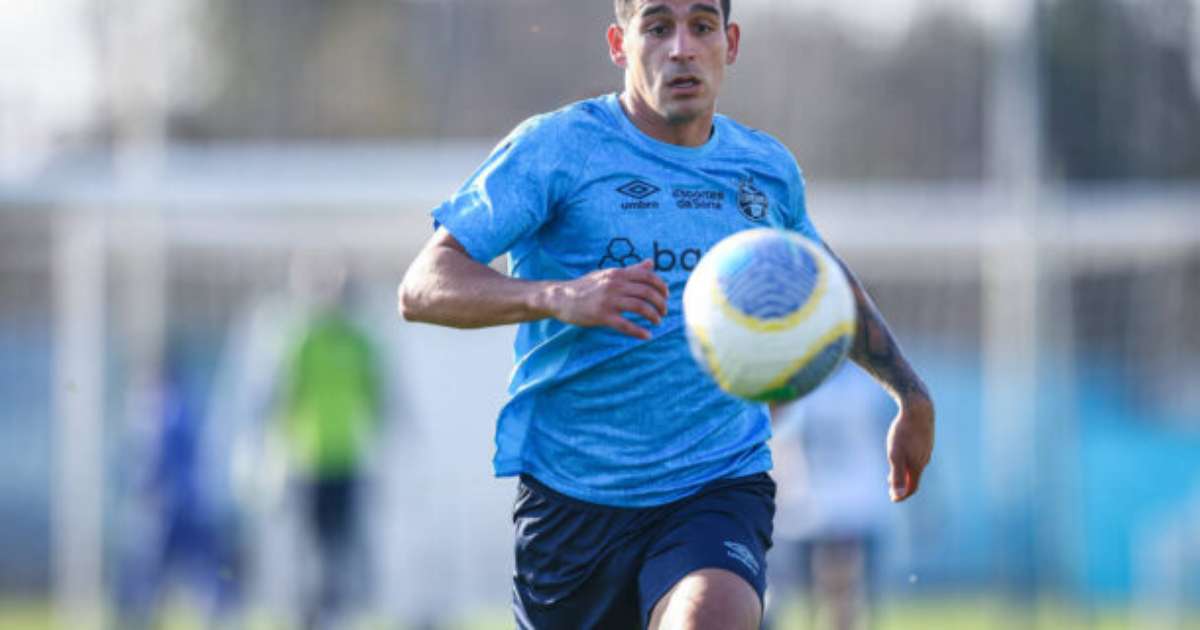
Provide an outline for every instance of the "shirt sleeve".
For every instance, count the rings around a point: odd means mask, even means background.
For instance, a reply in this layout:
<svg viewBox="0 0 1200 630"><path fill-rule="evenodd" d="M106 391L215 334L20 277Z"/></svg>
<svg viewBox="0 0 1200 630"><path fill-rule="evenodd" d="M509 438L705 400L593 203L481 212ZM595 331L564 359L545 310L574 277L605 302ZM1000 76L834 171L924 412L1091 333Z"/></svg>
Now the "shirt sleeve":
<svg viewBox="0 0 1200 630"><path fill-rule="evenodd" d="M520 240L533 234L551 218L553 209L568 189L573 178L567 170L569 164L559 158L558 141L543 119L535 118L522 124L497 146L484 162L452 197L432 212L435 224L443 226L461 243L473 259L486 264L510 249Z"/></svg>
<svg viewBox="0 0 1200 630"><path fill-rule="evenodd" d="M807 211L806 187L802 172L793 155L788 150L787 154L789 169L787 181L788 185L789 206L790 212L787 218L787 228L800 233L811 239L821 242L823 241L812 222Z"/></svg>

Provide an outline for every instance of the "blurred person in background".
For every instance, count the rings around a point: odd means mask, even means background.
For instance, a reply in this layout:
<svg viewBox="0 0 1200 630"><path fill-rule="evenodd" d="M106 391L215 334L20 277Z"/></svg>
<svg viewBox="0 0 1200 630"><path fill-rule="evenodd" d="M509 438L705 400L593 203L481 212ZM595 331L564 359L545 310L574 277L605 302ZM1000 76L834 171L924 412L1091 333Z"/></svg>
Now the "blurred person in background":
<svg viewBox="0 0 1200 630"><path fill-rule="evenodd" d="M803 399L772 408L776 430L772 443L776 466L774 476L778 484L776 540L780 544L773 557L784 566L780 573L792 578L772 581L771 626L782 629L780 614L788 608L798 590L803 591L810 629L858 630L870 627L870 610L875 598L874 578L877 568L877 551L891 518L886 500L877 491L878 481L888 473L879 453L895 406L864 371L846 362L821 387Z"/></svg>
<svg viewBox="0 0 1200 630"><path fill-rule="evenodd" d="M295 339L287 349L278 388L278 435L282 439L290 474L302 493L302 519L317 553L313 589L303 595L305 627L312 628L337 627L350 613L349 605L364 601L368 567L359 519L364 468L381 423L381 374L372 341L347 313L347 269L340 256L298 256L292 269L294 285L309 304L310 315L301 322Z"/></svg>
<svg viewBox="0 0 1200 630"><path fill-rule="evenodd" d="M224 498L213 469L227 464L220 452L209 447L214 437L212 428L205 420L196 385L188 379L185 349L169 343L157 386L151 397L149 415L156 423L137 438L145 441L133 451L145 453L149 466L142 471L134 470L136 488L133 508L125 512L122 533L118 600L122 627L145 628L161 626L171 606L175 585L187 587L186 591L204 612L205 627L218 628L230 623L240 597L241 563L236 529L221 504Z"/></svg>
<svg viewBox="0 0 1200 630"><path fill-rule="evenodd" d="M741 27L729 21L729 0L615 0L616 23L607 30L610 59L625 72L624 90L529 119L505 139L453 197L432 212L438 229L409 268L400 287L400 310L405 319L463 328L518 324L515 369L496 433L495 474L520 477L514 515L517 544L512 607L520 628L683 627L731 629L760 627L774 504L767 408L728 397L692 361L683 330L680 296L692 268L705 250L732 232L769 225L820 238L806 214L803 180L793 155L775 139L714 112L725 70L737 57ZM858 304L859 332L850 354L895 395L900 408L889 438L892 498L900 502L915 493L933 446L933 407L925 385L909 365L869 297L851 276ZM495 257L508 252L511 278L487 267Z"/></svg>

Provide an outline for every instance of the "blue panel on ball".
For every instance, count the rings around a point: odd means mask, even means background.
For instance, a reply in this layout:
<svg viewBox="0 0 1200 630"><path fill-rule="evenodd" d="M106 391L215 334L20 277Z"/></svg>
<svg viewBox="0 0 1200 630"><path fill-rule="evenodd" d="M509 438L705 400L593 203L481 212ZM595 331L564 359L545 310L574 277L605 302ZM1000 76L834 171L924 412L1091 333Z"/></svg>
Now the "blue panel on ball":
<svg viewBox="0 0 1200 630"><path fill-rule="evenodd" d="M798 397L803 396L815 389L834 371L847 354L851 340L851 336L843 336L828 345L810 360L803 368L798 371L788 380L788 384L792 391L791 395Z"/></svg>
<svg viewBox="0 0 1200 630"><path fill-rule="evenodd" d="M803 247L782 236L772 236L754 240L721 260L716 274L720 288L726 299L734 308L751 317L767 320L787 317L805 305L817 285L819 266L814 257Z"/></svg>

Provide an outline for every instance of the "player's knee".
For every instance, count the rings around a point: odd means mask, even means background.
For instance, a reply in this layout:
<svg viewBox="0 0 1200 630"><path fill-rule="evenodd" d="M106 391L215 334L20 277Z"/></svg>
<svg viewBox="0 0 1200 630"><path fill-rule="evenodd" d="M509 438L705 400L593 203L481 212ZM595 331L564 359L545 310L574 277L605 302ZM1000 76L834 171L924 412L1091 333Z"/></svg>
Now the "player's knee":
<svg viewBox="0 0 1200 630"><path fill-rule="evenodd" d="M741 577L728 571L717 569L706 569L691 573L674 586L655 607L651 619L650 629L655 630L731 630L736 629L755 630L761 626L761 603L755 590Z"/></svg>

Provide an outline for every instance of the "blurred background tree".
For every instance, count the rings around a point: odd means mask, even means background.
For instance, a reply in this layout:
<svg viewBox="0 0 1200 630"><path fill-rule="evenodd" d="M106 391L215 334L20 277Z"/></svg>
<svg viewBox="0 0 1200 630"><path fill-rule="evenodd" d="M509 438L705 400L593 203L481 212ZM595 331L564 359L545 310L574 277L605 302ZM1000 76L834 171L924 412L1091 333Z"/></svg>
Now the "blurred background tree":
<svg viewBox="0 0 1200 630"><path fill-rule="evenodd" d="M1068 180L1159 179L1195 178L1200 172L1200 41L1200 34L1195 33L1197 5L1189 0L1153 0L1137 3L1115 0L1060 0L1046 5L1042 26L1044 106L1054 174Z"/></svg>
<svg viewBox="0 0 1200 630"><path fill-rule="evenodd" d="M216 83L205 106L172 115L171 134L186 138L316 139L499 137L525 117L590 95L620 89L620 73L607 59L602 31L611 18L608 2L571 5L545 0L505 2L420 2L297 0L218 0L208 4L202 24L212 56L204 61ZM734 66L722 108L734 116L773 132L791 146L812 176L844 179L978 180L983 172L983 124L992 41L988 29L963 10L942 7L920 13L894 37L869 37L825 12L785 7L762 10L739 6L734 10L745 31L742 62ZM1173 179L1200 176L1200 110L1194 4L1188 0L1157 0L1133 5L1122 0L1059 0L1042 4L1040 66L1051 175L1069 180L1136 178Z"/></svg>

